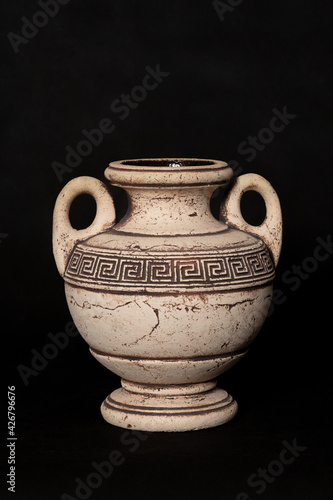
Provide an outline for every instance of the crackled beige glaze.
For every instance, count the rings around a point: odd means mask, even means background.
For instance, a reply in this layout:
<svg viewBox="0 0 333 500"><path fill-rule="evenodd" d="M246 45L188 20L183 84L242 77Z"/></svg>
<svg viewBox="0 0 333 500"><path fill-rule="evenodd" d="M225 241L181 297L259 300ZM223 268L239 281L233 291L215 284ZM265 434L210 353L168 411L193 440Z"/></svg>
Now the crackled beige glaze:
<svg viewBox="0 0 333 500"><path fill-rule="evenodd" d="M271 185L263 178L255 174L243 175L230 185L221 208L221 221L216 220L210 212L210 198L216 187L226 184L232 178L232 171L225 162L196 159L144 159L112 162L105 172L106 179L127 191L129 202L128 214L115 225L115 210L111 196L103 183L90 177L80 177L69 182L58 196L54 212L53 247L58 270L65 280L65 292L70 312L79 331L88 344L94 357L122 378L122 388L113 392L102 404L102 414L108 422L122 427L151 431L185 431L215 426L231 420L237 410L237 403L224 391L215 387L217 377L244 356L248 347L259 331L266 317L271 301L273 279L281 248L282 221L279 200ZM74 198L84 192L95 197L97 208L96 217L91 226L83 230L73 230L69 220L69 209ZM262 194L266 204L266 217L261 226L250 226L243 218L240 208L241 194L250 189Z"/></svg>

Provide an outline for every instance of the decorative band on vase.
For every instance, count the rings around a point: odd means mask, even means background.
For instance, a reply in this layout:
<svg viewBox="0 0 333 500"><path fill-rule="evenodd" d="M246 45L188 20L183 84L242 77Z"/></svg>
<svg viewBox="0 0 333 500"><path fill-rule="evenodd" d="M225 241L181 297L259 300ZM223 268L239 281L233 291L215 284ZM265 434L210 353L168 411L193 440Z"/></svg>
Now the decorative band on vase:
<svg viewBox="0 0 333 500"><path fill-rule="evenodd" d="M273 280L275 273L273 262L267 247L260 241L257 247L246 250L223 252L208 252L166 253L162 252L150 253L109 250L79 244L74 248L66 269L64 278L68 283L92 289L96 288L105 291L151 288L173 290L182 289L211 288L215 290L236 288L246 286L263 285Z"/></svg>

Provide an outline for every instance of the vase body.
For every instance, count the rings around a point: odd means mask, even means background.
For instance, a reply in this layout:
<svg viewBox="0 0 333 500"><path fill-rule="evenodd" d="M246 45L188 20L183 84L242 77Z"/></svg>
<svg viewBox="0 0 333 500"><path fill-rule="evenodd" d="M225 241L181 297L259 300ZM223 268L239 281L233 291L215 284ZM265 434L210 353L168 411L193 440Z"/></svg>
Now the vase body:
<svg viewBox="0 0 333 500"><path fill-rule="evenodd" d="M108 422L122 427L152 431L184 431L214 426L229 421L237 412L237 403L224 390L216 388L216 378L242 358L264 322L271 302L273 281L281 244L281 214L276 193L263 178L254 174L243 175L231 186L221 207L221 220L216 220L210 212L210 198L216 188L229 182L233 172L225 163L212 160L182 159L147 159L111 163L104 174L111 183L126 190L129 202L127 215L116 225L112 199L103 184L89 177L81 177L70 182L59 196L54 212L54 251L58 268L64 279L66 297L70 312L79 331L90 347L93 356L122 379L122 388L113 392L102 404L102 414ZM94 224L85 230L77 231L70 226L68 215L70 204L77 195L86 191L96 198L97 212ZM250 189L258 190L265 199L267 212L265 222L260 226L249 226L240 213L240 200L242 193Z"/></svg>

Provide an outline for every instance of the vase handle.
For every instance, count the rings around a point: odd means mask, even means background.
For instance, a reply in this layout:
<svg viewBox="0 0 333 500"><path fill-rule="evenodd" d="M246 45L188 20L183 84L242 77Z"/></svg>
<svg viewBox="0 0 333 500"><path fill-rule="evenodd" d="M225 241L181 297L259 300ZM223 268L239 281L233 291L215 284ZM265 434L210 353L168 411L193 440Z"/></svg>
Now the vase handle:
<svg viewBox="0 0 333 500"><path fill-rule="evenodd" d="M278 262L281 250L282 240L282 214L279 199L275 191L269 182L260 175L250 173L239 176L231 185L221 206L220 217L224 219L227 225L241 230L254 235L262 239L271 251L275 265L276 266ZM246 222L242 216L240 204L242 195L246 192L252 190L256 192L263 197L266 207L266 216L262 224L258 226L254 226Z"/></svg>
<svg viewBox="0 0 333 500"><path fill-rule="evenodd" d="M115 219L115 210L113 200L104 183L94 178L86 176L82 176L69 181L59 194L55 204L53 216L53 251L57 267L61 276L63 276L70 255L75 244L96 234L110 229L114 225ZM91 225L85 229L77 230L72 227L69 218L69 213L70 207L75 198L82 194L89 194L94 197L96 204L96 215Z"/></svg>

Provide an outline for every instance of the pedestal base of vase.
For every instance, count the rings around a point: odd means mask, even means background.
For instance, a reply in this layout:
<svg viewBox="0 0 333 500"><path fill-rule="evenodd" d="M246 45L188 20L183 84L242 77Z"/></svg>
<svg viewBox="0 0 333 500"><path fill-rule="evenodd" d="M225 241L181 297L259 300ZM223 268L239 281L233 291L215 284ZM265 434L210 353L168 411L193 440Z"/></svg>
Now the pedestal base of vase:
<svg viewBox="0 0 333 500"><path fill-rule="evenodd" d="M121 379L122 388L116 390L109 395L101 406L102 415L107 422L120 427L145 431L167 432L186 431L202 429L217 426L227 422L235 416L238 406L235 400L225 391L216 387L216 380L201 383L163 386L157 385L139 384Z"/></svg>

